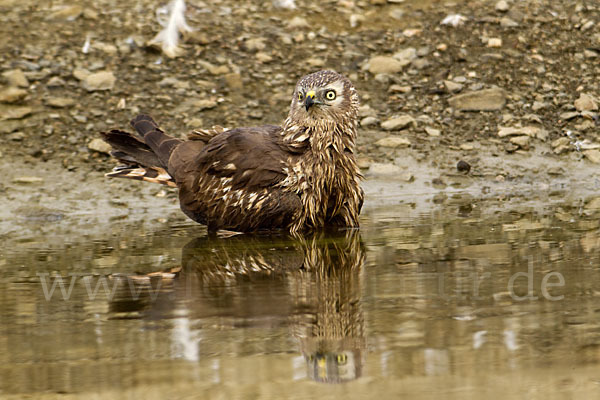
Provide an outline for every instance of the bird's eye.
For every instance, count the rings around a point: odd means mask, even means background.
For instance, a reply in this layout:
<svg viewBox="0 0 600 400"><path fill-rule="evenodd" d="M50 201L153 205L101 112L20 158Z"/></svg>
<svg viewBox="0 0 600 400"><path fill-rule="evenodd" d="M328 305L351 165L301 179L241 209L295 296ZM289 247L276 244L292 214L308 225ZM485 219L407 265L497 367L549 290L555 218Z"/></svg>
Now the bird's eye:
<svg viewBox="0 0 600 400"><path fill-rule="evenodd" d="M302 100L303 98L303 94L302 92L298 92L298 100Z"/></svg>
<svg viewBox="0 0 600 400"><path fill-rule="evenodd" d="M345 365L347 361L347 357L346 354L341 353L337 355L337 361L338 365Z"/></svg>
<svg viewBox="0 0 600 400"><path fill-rule="evenodd" d="M336 92L333 90L328 90L325 95L326 99L329 100L334 100L336 97Z"/></svg>

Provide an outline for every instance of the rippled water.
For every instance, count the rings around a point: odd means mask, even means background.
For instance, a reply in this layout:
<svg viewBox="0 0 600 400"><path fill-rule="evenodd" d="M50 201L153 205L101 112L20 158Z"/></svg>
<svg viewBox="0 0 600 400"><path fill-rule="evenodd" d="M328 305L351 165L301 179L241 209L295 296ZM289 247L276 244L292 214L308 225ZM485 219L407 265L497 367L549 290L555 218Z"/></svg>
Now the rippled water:
<svg viewBox="0 0 600 400"><path fill-rule="evenodd" d="M83 398L206 398L278 399L285 398L504 398L597 398L600 394L600 247L599 200L517 210L500 201L478 204L470 201L446 199L426 213L414 213L406 206L372 208L363 216L363 229L297 238L282 236L208 238L198 226L184 225L143 233L130 228L61 245L61 237L33 239L0 251L0 397Z"/></svg>

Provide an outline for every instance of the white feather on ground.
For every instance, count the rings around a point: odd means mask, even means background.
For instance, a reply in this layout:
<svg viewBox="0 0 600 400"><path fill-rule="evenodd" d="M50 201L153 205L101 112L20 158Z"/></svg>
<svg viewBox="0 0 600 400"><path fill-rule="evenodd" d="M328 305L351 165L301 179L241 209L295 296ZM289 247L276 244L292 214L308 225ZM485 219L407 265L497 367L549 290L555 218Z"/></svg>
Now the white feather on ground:
<svg viewBox="0 0 600 400"><path fill-rule="evenodd" d="M289 10L293 10L296 9L295 0L272 0L272 3L275 8L285 9Z"/></svg>
<svg viewBox="0 0 600 400"><path fill-rule="evenodd" d="M152 40L148 42L148 45L160 48L167 57L172 58L179 56L183 51L179 46L179 37L180 33L193 31L193 29L189 26L185 20L185 14L186 6L184 0L174 0L165 7L160 7L157 11L157 19L159 23L164 29L159 32Z"/></svg>

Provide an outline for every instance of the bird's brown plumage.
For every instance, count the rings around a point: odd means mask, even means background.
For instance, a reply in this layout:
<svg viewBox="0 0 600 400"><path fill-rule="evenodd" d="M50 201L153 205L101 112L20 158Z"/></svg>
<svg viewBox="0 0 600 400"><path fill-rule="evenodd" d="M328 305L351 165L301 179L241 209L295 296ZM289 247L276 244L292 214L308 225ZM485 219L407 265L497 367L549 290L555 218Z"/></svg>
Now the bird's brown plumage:
<svg viewBox="0 0 600 400"><path fill-rule="evenodd" d="M109 176L151 181L178 187L181 210L191 219L208 226L209 230L225 229L242 232L283 229L293 232L318 228L330 225L352 227L358 226L358 216L363 202L363 192L359 185L361 176L354 157L354 151L357 126L358 96L350 81L333 71L320 71L303 77L297 84L288 117L282 127L271 125L226 130L220 129L196 132L184 141L165 134L149 116L141 115L130 122L140 137L118 130L102 133L103 137L114 149L113 155L126 166L117 167Z"/></svg>

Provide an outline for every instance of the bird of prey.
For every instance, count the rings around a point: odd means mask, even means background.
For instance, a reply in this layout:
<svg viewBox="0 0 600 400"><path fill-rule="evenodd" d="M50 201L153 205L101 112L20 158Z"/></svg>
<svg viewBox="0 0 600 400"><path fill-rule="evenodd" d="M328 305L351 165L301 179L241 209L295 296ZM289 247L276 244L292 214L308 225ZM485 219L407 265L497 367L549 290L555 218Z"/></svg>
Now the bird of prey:
<svg viewBox="0 0 600 400"><path fill-rule="evenodd" d="M363 191L360 186L362 176L355 160L355 142L357 134L358 95L350 80L333 71L323 70L301 77L295 88L289 113L282 126L268 125L227 130L219 129L193 132L186 141L170 136L161 130L151 117L141 114L130 122L138 135L119 130L102 133L103 138L114 150L111 154L125 165L116 168L106 176L150 181L179 188L180 207L189 218L208 227L209 231L225 230L241 232L284 230L294 233L329 227L357 227L359 214L363 203Z"/></svg>

